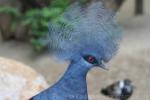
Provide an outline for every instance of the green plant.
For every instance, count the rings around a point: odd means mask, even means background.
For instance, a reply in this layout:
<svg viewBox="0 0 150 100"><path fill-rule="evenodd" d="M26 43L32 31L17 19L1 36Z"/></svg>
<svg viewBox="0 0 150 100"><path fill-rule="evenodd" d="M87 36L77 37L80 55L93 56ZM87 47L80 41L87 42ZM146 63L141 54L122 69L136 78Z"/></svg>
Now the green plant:
<svg viewBox="0 0 150 100"><path fill-rule="evenodd" d="M16 8L11 7L7 6L3 6L1 7L0 8L0 13L3 13L11 15L13 17L19 17L20 15L20 13L18 9Z"/></svg>
<svg viewBox="0 0 150 100"><path fill-rule="evenodd" d="M27 11L24 15L24 17L22 23L23 25L29 27L30 29L30 34L31 38L30 40L33 45L35 48L35 49L39 51L40 50L46 47L48 42L45 40L48 32L48 23L50 22L54 23L58 25L61 23L65 23L65 19L60 15L64 12L64 10L69 4L69 2L68 3L66 2L64 4L64 0L62 3L62 0L55 0L57 1L53 1L50 6L46 7L44 7L41 9L34 9ZM70 0L67 0L65 1L69 1Z"/></svg>
<svg viewBox="0 0 150 100"><path fill-rule="evenodd" d="M65 19L61 16L64 11L69 5L69 4L73 2L73 0L46 0L41 2L43 2L45 6L41 6L40 3L40 1L34 0L29 1L23 0L21 0L22 4L22 9L18 9L14 7L0 7L0 13L4 13L10 15L12 18L11 27L11 31L14 32L15 32L18 25L20 25L25 27L29 30L28 32L28 36L31 38L29 39L35 49L39 51L43 49L47 46L48 43L46 39L48 31L48 26L49 22L53 23L57 25L59 25L63 23L67 23ZM26 6L30 6L30 8L28 10ZM82 0L80 1L84 1L86 0ZM24 9L23 11L21 10ZM32 4L29 4L30 3Z"/></svg>
<svg viewBox="0 0 150 100"><path fill-rule="evenodd" d="M61 15L64 11L65 8L69 5L70 1L71 0L47 0L46 2L50 1L50 5L48 6L43 7L39 9L40 8L37 8L33 7L33 9L29 9L24 12L18 11L20 10L14 7L5 7L7 6L0 7L0 13L5 14L6 14L10 15L12 19L11 26L11 31L15 33L18 23L25 27L27 27L29 30L28 35L29 33L30 38L31 39L29 39L33 46L36 50L41 50L47 46L46 35L47 37L48 29L48 23L51 22L52 22L58 25L61 23L64 23L65 21L63 17ZM34 1L34 3L37 3L37 1Z"/></svg>

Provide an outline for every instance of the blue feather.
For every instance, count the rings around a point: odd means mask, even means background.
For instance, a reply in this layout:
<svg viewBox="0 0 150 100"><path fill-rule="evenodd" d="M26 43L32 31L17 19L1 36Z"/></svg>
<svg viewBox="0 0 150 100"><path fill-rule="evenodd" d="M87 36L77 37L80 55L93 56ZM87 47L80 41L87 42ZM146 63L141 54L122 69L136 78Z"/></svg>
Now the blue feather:
<svg viewBox="0 0 150 100"><path fill-rule="evenodd" d="M74 4L69 7L62 16L64 16L66 19L68 23L65 23L59 26L51 23L49 26L49 46L51 54L53 54L59 58L64 60L68 60L70 61L70 65L68 69L62 78L55 84L51 87L44 91L34 97L33 96L33 100L88 100L87 90L86 77L88 71L95 66L85 60L83 56L86 55L91 55L95 57L98 61L101 64L108 62L113 56L116 52L117 51L119 42L121 38L121 31L119 26L116 21L116 13L108 10L105 8L103 6L100 2L93 2L93 3L85 7L84 5L84 7L77 3ZM99 66L102 67L101 65Z"/></svg>

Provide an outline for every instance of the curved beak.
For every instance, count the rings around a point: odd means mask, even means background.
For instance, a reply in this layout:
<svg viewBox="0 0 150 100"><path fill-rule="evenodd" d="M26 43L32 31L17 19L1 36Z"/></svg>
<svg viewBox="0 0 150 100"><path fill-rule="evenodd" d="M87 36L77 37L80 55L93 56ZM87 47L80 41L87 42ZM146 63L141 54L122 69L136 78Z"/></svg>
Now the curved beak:
<svg viewBox="0 0 150 100"><path fill-rule="evenodd" d="M104 61L101 61L101 64L100 62L98 66L103 69L108 71L109 70L108 67Z"/></svg>

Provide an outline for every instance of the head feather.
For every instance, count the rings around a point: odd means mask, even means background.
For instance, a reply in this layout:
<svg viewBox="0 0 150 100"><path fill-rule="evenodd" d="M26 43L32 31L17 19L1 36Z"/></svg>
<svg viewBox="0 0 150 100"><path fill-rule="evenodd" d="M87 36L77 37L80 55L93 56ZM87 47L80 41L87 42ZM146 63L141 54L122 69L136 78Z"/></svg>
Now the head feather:
<svg viewBox="0 0 150 100"><path fill-rule="evenodd" d="M101 2L94 2L86 6L83 6L78 3L76 3L72 5L66 10L62 16L66 19L68 23L66 24L61 24L60 26L54 25L50 22L49 29L49 46L52 53L66 60L72 60L76 58L76 56L83 55L87 53L90 53L96 55L100 59L108 60L116 53L121 35L121 31L119 25L117 24L116 17L116 13L108 10L103 6Z"/></svg>

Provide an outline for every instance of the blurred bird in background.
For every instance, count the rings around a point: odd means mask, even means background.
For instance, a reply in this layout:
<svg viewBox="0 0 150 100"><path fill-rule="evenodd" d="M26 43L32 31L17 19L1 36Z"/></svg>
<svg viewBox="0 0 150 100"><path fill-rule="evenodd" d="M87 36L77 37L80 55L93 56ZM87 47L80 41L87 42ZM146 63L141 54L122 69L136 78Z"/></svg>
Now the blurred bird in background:
<svg viewBox="0 0 150 100"><path fill-rule="evenodd" d="M116 17L116 13L112 11L106 9L101 2L92 2L83 7L83 5L76 2L69 7L62 16L64 16L66 19L68 23L63 23L59 26L55 25L54 23L50 23L49 28L49 47L51 54L63 60L71 62L67 70L60 80L55 84L51 87L30 99L31 100L88 100L87 85L86 80L86 76L89 70L94 67L97 66L104 69L107 69L106 64L116 53L118 49L118 45L121 38L121 31L119 25L117 24Z"/></svg>
<svg viewBox="0 0 150 100"><path fill-rule="evenodd" d="M108 96L115 99L120 100L128 100L132 95L135 87L132 83L131 80L127 79L123 80L121 80L117 82L116 82L109 86L101 90L101 93L106 96Z"/></svg>

